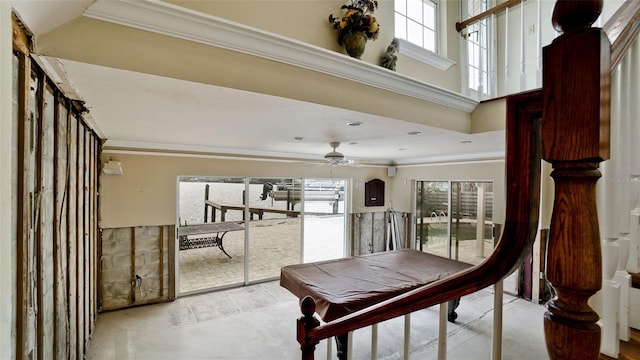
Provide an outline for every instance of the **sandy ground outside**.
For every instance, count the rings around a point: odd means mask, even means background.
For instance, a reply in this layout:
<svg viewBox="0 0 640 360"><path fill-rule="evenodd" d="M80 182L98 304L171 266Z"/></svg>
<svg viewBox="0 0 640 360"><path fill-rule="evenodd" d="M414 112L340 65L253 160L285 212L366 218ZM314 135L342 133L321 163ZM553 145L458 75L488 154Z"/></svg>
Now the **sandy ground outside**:
<svg viewBox="0 0 640 360"><path fill-rule="evenodd" d="M218 247L211 247L179 251L180 293L202 290L235 284L244 283L245 261L245 231L234 231L226 234L223 238L223 247L232 258L227 257ZM282 218L260 221L254 220L249 223L248 274L248 282L280 277L280 267L301 263L301 218ZM342 216L321 216L305 220L304 262L309 262L321 260L339 258L344 255L344 248L343 220Z"/></svg>

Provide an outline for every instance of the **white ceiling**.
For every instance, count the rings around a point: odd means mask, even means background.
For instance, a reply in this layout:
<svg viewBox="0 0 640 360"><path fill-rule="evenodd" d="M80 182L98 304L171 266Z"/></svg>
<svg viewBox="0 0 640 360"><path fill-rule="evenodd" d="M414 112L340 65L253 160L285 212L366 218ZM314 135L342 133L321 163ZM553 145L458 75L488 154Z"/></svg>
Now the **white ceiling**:
<svg viewBox="0 0 640 360"><path fill-rule="evenodd" d="M394 119L267 95L110 68L55 58L44 58L60 78L65 78L84 102L100 134L107 139L106 147L164 149L169 150L283 158L320 160L325 153L330 151L329 141L339 141L343 144L337 149L351 159L373 164L410 164L422 162L454 161L500 157L504 150L504 131L469 135ZM20 1L13 6L34 33L43 33L80 15L91 1ZM362 122L361 126L347 126L351 122ZM418 131L421 135L408 135Z"/></svg>

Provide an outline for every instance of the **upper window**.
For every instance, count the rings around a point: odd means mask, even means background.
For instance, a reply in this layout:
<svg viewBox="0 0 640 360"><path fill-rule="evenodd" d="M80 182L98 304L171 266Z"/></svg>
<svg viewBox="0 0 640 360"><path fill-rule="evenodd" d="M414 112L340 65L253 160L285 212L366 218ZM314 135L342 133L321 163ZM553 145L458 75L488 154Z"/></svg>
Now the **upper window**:
<svg viewBox="0 0 640 360"><path fill-rule="evenodd" d="M489 70L491 66L489 55L489 23L487 18L471 24L467 27L465 32L468 67L467 72L467 85L470 90L476 93L479 98L483 98L491 94L492 85L490 82ZM466 0L466 3L462 10L464 18L469 18L488 10L488 0Z"/></svg>
<svg viewBox="0 0 640 360"><path fill-rule="evenodd" d="M437 53L438 48L437 39L437 10L438 0L394 0L395 30L395 37L402 39L428 50Z"/></svg>

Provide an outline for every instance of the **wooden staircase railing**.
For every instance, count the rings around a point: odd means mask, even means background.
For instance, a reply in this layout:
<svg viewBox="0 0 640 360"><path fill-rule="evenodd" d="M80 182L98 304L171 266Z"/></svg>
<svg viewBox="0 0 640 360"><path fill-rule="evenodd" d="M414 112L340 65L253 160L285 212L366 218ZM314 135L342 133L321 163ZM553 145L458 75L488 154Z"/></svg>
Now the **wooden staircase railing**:
<svg viewBox="0 0 640 360"><path fill-rule="evenodd" d="M345 333L467 295L487 287L507 276L520 265L530 250L535 239L539 207L540 173L540 135L542 107L540 91L533 91L509 97L507 101L507 127L506 175L507 211L504 229L501 239L491 256L478 265L448 278L432 283L389 300L322 325L313 318L314 301L308 297L301 301L303 316L299 321L298 338L303 350L303 359L313 359L313 349L320 340Z"/></svg>
<svg viewBox="0 0 640 360"><path fill-rule="evenodd" d="M640 32L640 1L625 1L611 18L603 27L611 44L611 69L612 71L620 62Z"/></svg>
<svg viewBox="0 0 640 360"><path fill-rule="evenodd" d="M595 186L600 176L599 163L609 158L609 136L610 72L638 33L640 14L640 1L627 1L603 30L590 27L602 11L602 0L557 0L553 17L554 27L564 33L544 49L543 89L509 96L507 102L506 147L506 215L504 231L496 248L490 257L477 266L357 312L322 325L313 316L315 305L309 296L301 301L303 317L299 320L298 337L303 353L303 359L313 359L313 349L320 340L345 333L467 295L498 282L518 267L531 250L535 238L539 213L540 167L542 158L552 163L555 195L547 257L547 277L558 295L547 304L544 322L548 353L551 359L598 359L600 343L600 329L596 323L598 316L587 304L588 298L601 288L602 266ZM607 35L611 37L614 46L610 45Z"/></svg>

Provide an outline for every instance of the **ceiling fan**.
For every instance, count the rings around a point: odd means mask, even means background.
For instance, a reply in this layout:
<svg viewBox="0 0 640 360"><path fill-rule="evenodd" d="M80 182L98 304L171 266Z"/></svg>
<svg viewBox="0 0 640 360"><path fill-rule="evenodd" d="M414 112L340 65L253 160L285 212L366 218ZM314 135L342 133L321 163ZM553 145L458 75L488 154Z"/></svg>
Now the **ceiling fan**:
<svg viewBox="0 0 640 360"><path fill-rule="evenodd" d="M353 164L353 160L346 160L344 155L336 150L340 146L340 142L335 141L329 143L333 150L324 155L325 160L329 163L330 166L348 165Z"/></svg>

